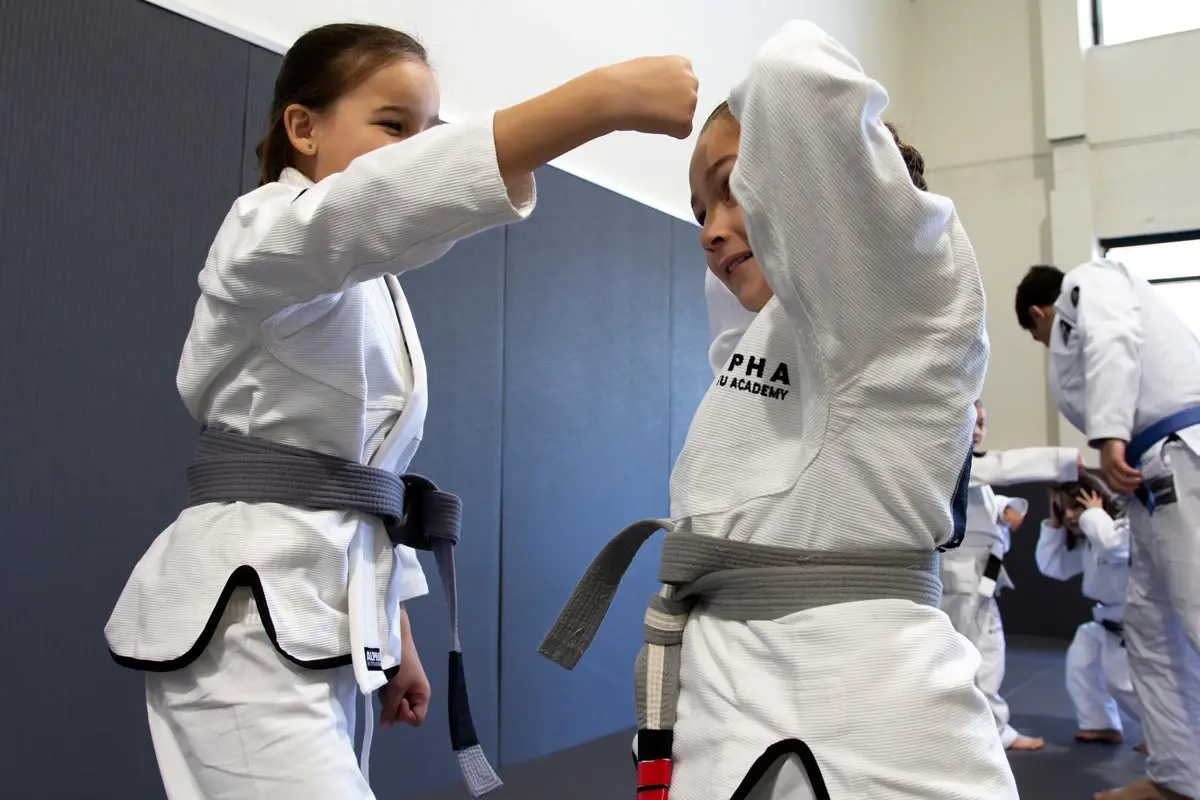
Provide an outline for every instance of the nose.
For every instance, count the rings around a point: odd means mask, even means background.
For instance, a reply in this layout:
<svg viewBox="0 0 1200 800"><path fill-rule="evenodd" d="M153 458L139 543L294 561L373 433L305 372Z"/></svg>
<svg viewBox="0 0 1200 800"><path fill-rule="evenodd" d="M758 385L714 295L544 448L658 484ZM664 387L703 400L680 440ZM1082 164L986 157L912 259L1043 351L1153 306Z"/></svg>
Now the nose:
<svg viewBox="0 0 1200 800"><path fill-rule="evenodd" d="M718 207L706 216L704 224L701 229L700 239L702 247L709 252L715 251L730 238L731 232L728 215L722 208Z"/></svg>

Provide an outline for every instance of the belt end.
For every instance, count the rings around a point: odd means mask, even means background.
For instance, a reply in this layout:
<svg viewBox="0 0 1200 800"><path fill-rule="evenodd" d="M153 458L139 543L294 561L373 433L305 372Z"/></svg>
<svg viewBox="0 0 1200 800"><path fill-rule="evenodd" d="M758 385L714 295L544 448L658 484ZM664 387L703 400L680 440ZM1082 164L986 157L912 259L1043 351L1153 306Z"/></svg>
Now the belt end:
<svg viewBox="0 0 1200 800"><path fill-rule="evenodd" d="M569 671L573 670L582 657L582 651L547 637L538 648L538 653L552 662Z"/></svg>
<svg viewBox="0 0 1200 800"><path fill-rule="evenodd" d="M456 752L457 760L467 788L472 798L478 798L502 787L503 783L489 763L480 746L476 745Z"/></svg>

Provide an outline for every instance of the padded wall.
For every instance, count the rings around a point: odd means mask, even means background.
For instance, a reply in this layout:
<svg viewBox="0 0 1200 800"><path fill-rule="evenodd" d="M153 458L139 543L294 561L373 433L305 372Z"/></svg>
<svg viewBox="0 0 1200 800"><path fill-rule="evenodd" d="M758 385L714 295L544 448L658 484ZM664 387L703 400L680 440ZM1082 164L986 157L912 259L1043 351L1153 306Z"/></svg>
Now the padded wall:
<svg viewBox="0 0 1200 800"><path fill-rule="evenodd" d="M657 542L649 544L629 572L595 644L574 672L568 673L539 656L536 648L591 559L615 532L634 519L665 514L670 456L670 221L663 215L566 174L549 169L540 171L541 205L531 220L509 229L505 331L505 367L501 694L501 731L506 763L516 763L632 725L632 666L639 644L645 603L655 589Z"/></svg>
<svg viewBox="0 0 1200 800"><path fill-rule="evenodd" d="M162 797L147 730L142 678L111 663L102 634L110 610L138 556L175 516L184 498L184 470L197 430L175 393L174 376L197 293L196 278L215 230L238 191L248 44L133 0L0 0L0 136L6 152L0 166L0 406L0 533L6 553L0 561L0 639L3 643L0 743L0 797Z"/></svg>

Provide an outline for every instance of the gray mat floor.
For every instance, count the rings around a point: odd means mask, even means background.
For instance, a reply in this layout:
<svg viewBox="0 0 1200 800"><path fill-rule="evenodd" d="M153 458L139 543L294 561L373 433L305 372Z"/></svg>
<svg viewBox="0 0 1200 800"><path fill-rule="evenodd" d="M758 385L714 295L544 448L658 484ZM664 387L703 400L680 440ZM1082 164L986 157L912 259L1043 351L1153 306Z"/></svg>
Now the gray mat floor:
<svg viewBox="0 0 1200 800"><path fill-rule="evenodd" d="M1126 743L1120 747L1076 744L1072 740L1075 729L1072 707L1063 684L1064 646L1057 643L1023 641L1010 643L1004 693L1011 706L1015 725L1022 731L1046 738L1046 749L1035 753L1011 753L1010 758L1023 800L1088 800L1095 791L1127 783L1140 777L1145 759L1130 748L1142 739L1137 724L1126 724ZM507 786L489 797L498 800L533 800L568 796L573 800L633 800L634 779L630 753L632 729L501 772ZM454 788L424 796L421 800L465 800L467 793Z"/></svg>

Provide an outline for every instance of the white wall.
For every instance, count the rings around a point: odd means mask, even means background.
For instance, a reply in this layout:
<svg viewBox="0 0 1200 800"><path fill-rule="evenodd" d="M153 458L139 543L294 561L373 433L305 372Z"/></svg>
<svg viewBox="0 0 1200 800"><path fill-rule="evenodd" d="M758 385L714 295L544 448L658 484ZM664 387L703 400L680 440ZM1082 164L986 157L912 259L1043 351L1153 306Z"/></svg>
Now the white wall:
<svg viewBox="0 0 1200 800"><path fill-rule="evenodd" d="M912 50L915 61L913 114L905 132L907 138L925 154L931 189L953 198L974 246L988 297L988 328L992 352L984 399L989 411L988 448L1045 444L1050 426L1042 351L1015 323L1011 300L1012 290L1028 266L1048 259L1050 147L1043 134L1036 0L917 0Z"/></svg>
<svg viewBox="0 0 1200 800"><path fill-rule="evenodd" d="M1086 54L1087 139L1092 146L1092 178L1096 235L1104 238L1196 228L1200 226L1200 121L1200 87L1193 78L1200 73L1200 31L1191 31L1168 36L1095 49Z"/></svg>
<svg viewBox="0 0 1200 800"><path fill-rule="evenodd" d="M1012 303L1015 286L1031 263L1055 263L1066 270L1093 256L1098 239L1200 227L1200 88L1189 78L1200 71L1200 30L1103 48L1091 47L1087 0L915 0L911 117L905 133L926 154L931 187L954 198L977 251L989 299L988 322L993 355L984 396L989 409L989 446L996 448L1052 443L1079 445L1082 438L1056 413L1047 391L1044 353L1017 325Z"/></svg>
<svg viewBox="0 0 1200 800"><path fill-rule="evenodd" d="M797 16L817 21L861 58L867 70L894 89L895 116L903 121L911 7L910 0L745 0L737 5L724 0L508 0L443 0L405 4L377 0L149 0L282 53L306 29L332 21L359 20L387 24L417 35L427 45L442 84L443 116L452 122L516 103L597 66L642 55L680 53L692 58L701 84L699 119L703 119L746 71L754 51L780 23ZM561 159L555 166L683 219L691 219L685 176L692 143L621 133L592 144Z"/></svg>

